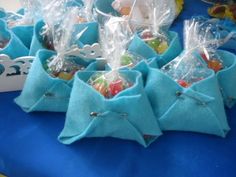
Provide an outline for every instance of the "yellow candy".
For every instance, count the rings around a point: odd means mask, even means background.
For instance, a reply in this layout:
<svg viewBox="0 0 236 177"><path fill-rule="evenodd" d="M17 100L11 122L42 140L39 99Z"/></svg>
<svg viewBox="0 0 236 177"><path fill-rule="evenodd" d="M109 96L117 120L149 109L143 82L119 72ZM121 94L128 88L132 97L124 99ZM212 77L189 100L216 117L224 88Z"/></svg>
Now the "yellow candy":
<svg viewBox="0 0 236 177"><path fill-rule="evenodd" d="M131 7L122 7L120 11L120 14L123 15L129 15L131 10Z"/></svg>
<svg viewBox="0 0 236 177"><path fill-rule="evenodd" d="M70 73L64 72L60 72L58 76L58 78L65 80L71 80L73 77L74 76Z"/></svg>
<svg viewBox="0 0 236 177"><path fill-rule="evenodd" d="M156 49L156 50L159 54L163 54L168 48L169 47L167 41L162 41L158 46Z"/></svg>

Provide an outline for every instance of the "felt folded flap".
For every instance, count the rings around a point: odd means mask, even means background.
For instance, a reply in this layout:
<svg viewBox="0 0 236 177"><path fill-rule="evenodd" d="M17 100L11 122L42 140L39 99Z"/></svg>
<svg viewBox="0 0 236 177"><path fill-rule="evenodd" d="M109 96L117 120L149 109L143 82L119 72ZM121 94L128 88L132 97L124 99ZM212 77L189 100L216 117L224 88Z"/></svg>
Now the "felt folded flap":
<svg viewBox="0 0 236 177"><path fill-rule="evenodd" d="M10 58L14 59L19 57L26 56L29 54L29 50L28 49L16 35L12 32L8 30L6 22L0 19L0 30L2 35L7 39L9 39L9 40L6 46L2 49L0 49L0 54L5 54L9 56L10 56Z"/></svg>
<svg viewBox="0 0 236 177"><path fill-rule="evenodd" d="M30 49L30 47L33 35L34 26L32 25L22 25L20 26L16 26L12 28L13 33L17 36L28 49Z"/></svg>
<svg viewBox="0 0 236 177"><path fill-rule="evenodd" d="M81 139L85 137L114 137L124 139L135 140L139 141L142 145L146 147L148 145L147 144L144 139L142 133L138 131L138 129L127 119L123 116L122 117L119 113L111 112L107 111L100 116L95 118L94 117L90 117L91 120L84 130L80 131L79 131L75 134L70 134L70 128L64 129L61 134L60 134L58 139L65 144L70 144L77 140ZM106 116L109 115L108 117Z"/></svg>
<svg viewBox="0 0 236 177"><path fill-rule="evenodd" d="M173 80L168 76L163 73L157 69L149 69L149 73L145 90L146 90L156 115L157 116L162 130L174 130L193 131L197 132L213 134L218 135L224 137L229 129L220 92L217 80L213 71L210 77L197 82L188 88L184 88L179 85Z"/></svg>
<svg viewBox="0 0 236 177"><path fill-rule="evenodd" d="M37 22L34 27L32 41L31 43L29 55L31 56L35 56L38 50L43 49L45 48L42 43L43 39L41 35L40 34L42 29L45 24L43 21L44 20L41 20Z"/></svg>
<svg viewBox="0 0 236 177"><path fill-rule="evenodd" d="M236 103L236 94L235 90L236 86L236 55L227 51L219 50L216 52L219 54L220 58L223 62L223 64L225 68L219 71L216 75L218 79L220 87L221 87L222 96L223 96L225 104L230 108Z"/></svg>
<svg viewBox="0 0 236 177"><path fill-rule="evenodd" d="M76 32L77 34L85 29L87 30L82 34L82 35L79 40L83 45L89 44L90 45L95 44L93 43L98 43L98 23L96 22L86 22L88 23L84 23L76 25Z"/></svg>
<svg viewBox="0 0 236 177"><path fill-rule="evenodd" d="M217 119L217 115L213 112L209 106L202 104L198 104L190 98L188 97L183 97L178 100L172 104L170 108L166 111L164 115L162 115L159 119L160 126L162 130L174 130L189 131L219 135L217 136L225 137L225 136L229 129L222 126L221 122Z"/></svg>
<svg viewBox="0 0 236 177"><path fill-rule="evenodd" d="M67 110L71 92L72 86L66 83L65 83L61 82L63 83L58 83L54 85L50 88L42 95L40 99L39 98L35 104L33 104L29 109L28 107L28 112L36 111L38 110L43 111L47 111L49 110L53 112L66 112Z"/></svg>
<svg viewBox="0 0 236 177"><path fill-rule="evenodd" d="M73 83L73 79L69 81L62 80L58 78L54 78L49 75L44 69L43 64L46 60L56 53L48 50L42 50L38 52L38 53L36 58L32 64L32 66L30 70L23 89L21 95L14 100L20 106L27 112L36 111L50 111L65 112L67 109L71 90Z"/></svg>

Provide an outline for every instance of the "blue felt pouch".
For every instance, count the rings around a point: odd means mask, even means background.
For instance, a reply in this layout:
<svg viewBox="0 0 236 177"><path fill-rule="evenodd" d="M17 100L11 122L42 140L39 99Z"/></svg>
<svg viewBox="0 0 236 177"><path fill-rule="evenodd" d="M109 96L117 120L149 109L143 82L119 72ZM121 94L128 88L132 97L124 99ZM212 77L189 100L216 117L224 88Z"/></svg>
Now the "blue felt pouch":
<svg viewBox="0 0 236 177"><path fill-rule="evenodd" d="M141 74L140 72L127 70L120 72L131 80L134 84L133 86L121 92L114 97L110 99L105 98L87 83L88 79L96 72L78 72L75 78L68 109L67 116L64 128L59 137L59 141L65 144L69 144L86 137L112 137L136 141L146 147L158 137L161 133L159 126L154 115L150 104L144 90Z"/></svg>
<svg viewBox="0 0 236 177"><path fill-rule="evenodd" d="M37 55L34 61L30 70L23 89L21 95L14 100L23 110L27 112L40 111L63 112L67 111L68 104L73 83L73 79L68 81L57 78L53 78L47 73L43 67L43 63L50 57L56 53L48 50L40 50ZM87 63L82 60L78 60L77 62L85 66L87 66L86 70L96 70L96 62Z"/></svg>
<svg viewBox="0 0 236 177"><path fill-rule="evenodd" d="M114 0L97 0L95 3L95 7L96 17L99 24L104 25L107 20L112 16L120 16L120 14L116 11L115 11L111 5Z"/></svg>
<svg viewBox="0 0 236 177"><path fill-rule="evenodd" d="M27 48L30 49L32 39L33 35L33 31L34 27L33 25L19 25L21 26L16 26L11 29L16 36L18 37Z"/></svg>
<svg viewBox="0 0 236 177"><path fill-rule="evenodd" d="M224 69L219 71L216 75L218 79L221 90L225 104L227 107L231 108L236 102L236 89L235 91L236 85L236 55L227 51L219 50L217 52L219 55L221 60L222 60L225 67Z"/></svg>
<svg viewBox="0 0 236 177"><path fill-rule="evenodd" d="M2 8L0 8L0 19L5 18L6 17L6 13L4 9Z"/></svg>
<svg viewBox="0 0 236 177"><path fill-rule="evenodd" d="M83 47L83 45L87 44L91 44L90 45L95 43L98 42L98 24L95 22L90 22L88 23L78 24L76 27L76 32L80 32L81 31L86 27L88 27L84 34L81 37L78 41L78 46ZM40 34L42 28L45 24L42 20L37 22L34 28L34 32L30 49L29 55L31 56L35 56L38 50L43 49L45 49L45 47L43 44L43 39L41 35Z"/></svg>
<svg viewBox="0 0 236 177"><path fill-rule="evenodd" d="M31 44L33 33L33 31L34 25L20 25L18 26L12 27L11 29L15 35L19 38L24 45L29 49ZM2 18L4 21L7 16L10 16L15 15L10 12L6 12L2 9L0 9L0 19ZM23 13L24 15L24 9L21 9L21 11L20 9L18 13L17 11L17 14L21 14Z"/></svg>
<svg viewBox="0 0 236 177"><path fill-rule="evenodd" d="M224 137L230 129L228 125L223 103L217 79L213 71L211 69L211 76L195 83L191 86L187 88L183 88L172 79L159 70L153 68L149 68L149 72L147 78L145 89L153 108L155 114L159 122L160 126L162 130L169 130L188 131L211 134L220 136Z"/></svg>
<svg viewBox="0 0 236 177"><path fill-rule="evenodd" d="M9 56L10 56L10 58L14 59L18 57L27 56L29 52L28 48L26 47L16 35L7 29L7 27L6 22L5 22L2 20L0 20L0 32L3 37L9 39L9 41L7 45L2 49L0 49L0 54L5 54Z"/></svg>
<svg viewBox="0 0 236 177"><path fill-rule="evenodd" d="M128 50L132 52L136 53L143 57L148 59L148 63L151 65L155 65L159 67L161 67L169 62L179 55L181 53L182 49L179 37L177 33L175 32L170 31L168 34L168 37L170 41L168 49L162 54L157 54L156 51L155 51L138 36L138 34L135 35L134 38L130 44L129 48Z"/></svg>

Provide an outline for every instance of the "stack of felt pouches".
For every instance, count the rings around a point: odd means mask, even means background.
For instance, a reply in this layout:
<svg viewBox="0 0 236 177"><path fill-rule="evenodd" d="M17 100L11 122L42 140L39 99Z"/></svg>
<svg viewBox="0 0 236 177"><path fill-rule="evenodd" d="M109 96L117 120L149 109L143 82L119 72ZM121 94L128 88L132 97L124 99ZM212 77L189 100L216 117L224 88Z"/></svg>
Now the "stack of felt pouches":
<svg viewBox="0 0 236 177"><path fill-rule="evenodd" d="M170 64L175 59L185 55L187 48L182 52L178 34L174 32L169 32L168 28L173 19L154 19L161 16L152 17L152 22L145 22L143 26L147 31L140 31L140 22L135 21L133 18L129 19L131 32L135 32L131 40L125 48L126 52L131 52L143 58L130 67L123 66L119 69L110 65L105 66L101 69L107 68L104 72L99 71L97 59L87 60L77 57L76 61L80 64L84 66L84 70L76 72L73 78L69 80L62 79L58 77L53 77L45 68L45 62L52 57L57 56L64 52L58 51L46 50L47 45L43 44L45 38L41 35L42 29L49 24L45 19L38 22L35 26L33 40L31 44L31 55L37 55L26 81L25 86L20 96L16 98L16 102L25 112L40 111L67 112L66 120L64 128L59 136L59 141L65 144L69 144L86 137L112 137L136 141L146 147L151 143L166 130L190 131L217 135L224 138L229 129L224 108L224 104L231 108L235 103L236 97L234 90L236 83L236 56L228 51L218 50L216 52L224 66L220 71L216 72L207 68L208 77L202 77L187 87L179 83L169 75L164 72L162 68ZM80 48L87 44L91 45L99 42L98 36L99 30L99 26L97 22L84 22L76 25L76 30L72 33L73 38L77 39L74 34L81 33L80 37L75 43ZM113 15L119 16L120 14L114 10L112 6L113 0L108 0L103 3L98 0L95 5L97 15L97 19L104 30L107 20L110 21L114 18L107 13L112 12ZM104 91L104 87L111 89L109 78L104 76L110 72L116 72L118 76L126 78L130 84L108 99ZM98 77L98 83L103 85L92 85L90 81L97 73L103 76L109 81L104 83L103 77ZM163 16L166 17L169 12L167 9L165 1L158 0L160 10L168 11L166 15L163 11ZM165 50L159 48L162 41L164 41ZM112 30L114 34L118 34L114 25ZM106 59L114 60L118 57L106 57ZM156 47L156 41L152 43L153 38L159 40ZM199 61L204 62L203 58L199 56ZM120 89L120 85L115 85L116 89ZM160 21L163 23L157 23L154 21ZM117 53L123 53L116 49Z"/></svg>

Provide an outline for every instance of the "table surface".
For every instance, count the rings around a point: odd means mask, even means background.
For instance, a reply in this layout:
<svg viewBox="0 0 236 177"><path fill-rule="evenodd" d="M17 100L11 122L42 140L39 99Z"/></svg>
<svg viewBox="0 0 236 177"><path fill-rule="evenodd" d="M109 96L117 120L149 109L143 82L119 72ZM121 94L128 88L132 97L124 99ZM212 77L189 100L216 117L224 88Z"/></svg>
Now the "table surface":
<svg viewBox="0 0 236 177"><path fill-rule="evenodd" d="M231 128L232 128L225 139L218 137L209 135L185 132L167 132L149 147L145 149L137 143L128 141L110 138L96 138L84 139L69 146L65 146L57 141L57 137L64 126L65 114L61 113L25 113L18 107L14 104L13 100L20 92L13 92L11 93L0 93L0 171L11 177L116 177L129 177L133 176L138 177L150 176L163 177L236 177L236 171L235 165L236 159L236 107L230 110L226 110ZM174 24L172 28L180 33L181 38L183 20L189 18L193 15L206 15L206 9L208 5L198 0L186 0L185 10Z"/></svg>

